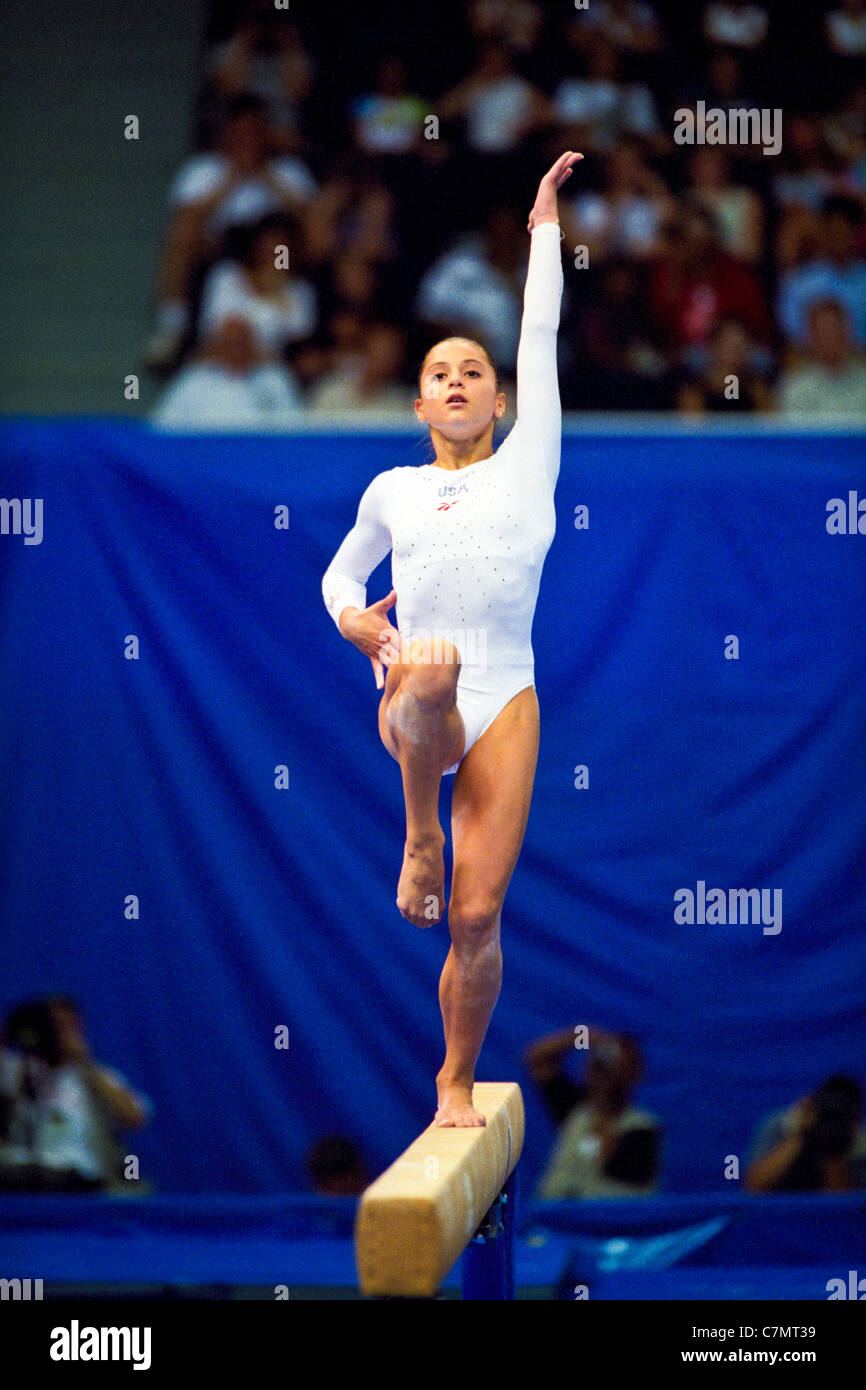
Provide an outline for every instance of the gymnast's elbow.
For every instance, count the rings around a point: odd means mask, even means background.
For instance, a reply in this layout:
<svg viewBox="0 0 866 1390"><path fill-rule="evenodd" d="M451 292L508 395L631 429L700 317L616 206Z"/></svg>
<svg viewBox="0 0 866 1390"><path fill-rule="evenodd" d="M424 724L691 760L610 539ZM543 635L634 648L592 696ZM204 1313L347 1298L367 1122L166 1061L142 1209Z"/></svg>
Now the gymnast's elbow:
<svg viewBox="0 0 866 1390"><path fill-rule="evenodd" d="M540 371L545 363L556 362L559 321L558 317L545 319L535 317L523 323L518 346L518 362L528 360L538 362Z"/></svg>

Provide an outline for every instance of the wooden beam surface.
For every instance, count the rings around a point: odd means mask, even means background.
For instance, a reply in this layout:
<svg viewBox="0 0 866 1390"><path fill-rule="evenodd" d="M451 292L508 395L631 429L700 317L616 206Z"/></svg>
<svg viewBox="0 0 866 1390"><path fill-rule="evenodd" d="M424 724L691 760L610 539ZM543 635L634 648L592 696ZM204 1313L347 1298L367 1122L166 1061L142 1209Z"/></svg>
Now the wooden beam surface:
<svg viewBox="0 0 866 1390"><path fill-rule="evenodd" d="M370 1296L429 1297L436 1293L445 1277L475 1233L519 1159L524 1139L524 1108L520 1087L515 1083L475 1083L472 1104L486 1117L486 1126L473 1128L445 1128L431 1124L387 1170L369 1186L360 1199L355 1226L355 1249L360 1288Z"/></svg>

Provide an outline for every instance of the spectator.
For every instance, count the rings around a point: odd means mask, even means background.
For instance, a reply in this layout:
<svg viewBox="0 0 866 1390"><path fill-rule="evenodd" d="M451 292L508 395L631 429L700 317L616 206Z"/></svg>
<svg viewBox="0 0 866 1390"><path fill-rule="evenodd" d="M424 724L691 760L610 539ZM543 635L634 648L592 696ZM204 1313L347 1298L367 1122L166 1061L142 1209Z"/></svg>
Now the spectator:
<svg viewBox="0 0 866 1390"><path fill-rule="evenodd" d="M530 1073L560 1131L537 1191L538 1198L641 1196L657 1190L659 1178L661 1127L656 1116L631 1104L631 1095L642 1073L641 1049L631 1037L590 1028L586 1082L580 1086L565 1075L561 1060L574 1050L575 1036L573 1029L544 1037L528 1047L525 1057Z"/></svg>
<svg viewBox="0 0 866 1390"><path fill-rule="evenodd" d="M319 293L321 329L310 341L293 354L291 367L307 388L314 386L321 376L344 368L357 369L362 361L367 324L374 321L392 320L400 314L402 304L383 284L378 266L356 250L338 255L331 266L323 265L319 277Z"/></svg>
<svg viewBox="0 0 866 1390"><path fill-rule="evenodd" d="M711 50L707 59L705 79L695 81L691 80L681 85L676 102L677 109L684 107L694 108L698 100L704 101L707 109L720 110L726 113L743 108L754 108L762 106L745 87L743 58L741 53L728 47L719 47ZM741 159L749 158L761 160L765 163L762 143L741 143L737 149Z"/></svg>
<svg viewBox="0 0 866 1390"><path fill-rule="evenodd" d="M817 253L820 241L820 212L837 181L836 164L819 120L804 114L793 114L786 120L784 144L770 183L772 196L778 210L778 223L775 240L775 260L780 269L794 267Z"/></svg>
<svg viewBox="0 0 866 1390"><path fill-rule="evenodd" d="M727 46L720 46L710 51L707 66L707 90L704 94L707 99L707 105L725 110L751 106L755 104L750 94L745 91L743 61L740 53Z"/></svg>
<svg viewBox="0 0 866 1390"><path fill-rule="evenodd" d="M763 350L770 343L771 323L761 284L753 271L722 250L710 214L699 204L687 203L665 229L665 248L650 272L649 295L651 317L663 348L671 354L676 364L699 370L706 364L710 337L716 323L723 318L738 318Z"/></svg>
<svg viewBox="0 0 866 1390"><path fill-rule="evenodd" d="M268 212L298 213L316 193L315 180L300 159L287 156L272 158L265 105L259 98L243 94L234 100L222 134L222 152L197 154L188 159L176 177L170 195L173 212L163 253L156 326L146 351L146 364L155 369L166 368L177 360L189 324L191 277L196 264L217 254L228 227L251 224Z"/></svg>
<svg viewBox="0 0 866 1390"><path fill-rule="evenodd" d="M632 262L617 259L608 263L580 312L576 336L576 369L563 379L563 406L568 409L623 410L647 410L665 408L669 403L665 380L667 368L665 360L656 347L646 313L641 269Z"/></svg>
<svg viewBox="0 0 866 1390"><path fill-rule="evenodd" d="M522 290L526 261L525 228L511 207L502 203L489 211L484 235L469 234L439 258L422 279L416 303L416 314L436 333L446 337L462 333L483 338L502 372L513 372L515 367L522 309Z"/></svg>
<svg viewBox="0 0 866 1390"><path fill-rule="evenodd" d="M580 46L590 45L599 33L621 53L629 56L658 53L663 45L663 37L658 18L653 8L642 0L594 0L572 20L575 43Z"/></svg>
<svg viewBox="0 0 866 1390"><path fill-rule="evenodd" d="M398 256L400 247L396 223L396 200L393 192L384 181L373 176L355 177L346 170L336 169L329 175L305 216L307 247L307 259L318 268L343 252L353 252L372 262L390 262Z"/></svg>
<svg viewBox="0 0 866 1390"><path fill-rule="evenodd" d="M787 271L781 281L777 301L777 314L786 336L797 345L806 346L808 327L808 305L818 298L835 298L843 304L848 314L854 341L859 349L866 347L866 261L857 254L857 240L864 221L864 212L856 201L844 195L831 195L824 204L820 227L821 253L802 266Z"/></svg>
<svg viewBox="0 0 866 1390"><path fill-rule="evenodd" d="M303 410L301 393L288 369L267 356L258 343L255 329L247 318L228 314L215 323L195 360L182 367L167 388L151 417L154 424L165 429L253 429L279 426Z"/></svg>
<svg viewBox="0 0 866 1390"><path fill-rule="evenodd" d="M861 77L851 88L845 102L837 109L828 114L823 125L823 130L828 146L843 164L842 181L849 186L839 191L850 191L853 196L863 198L866 191L866 91L866 84Z"/></svg>
<svg viewBox="0 0 866 1390"><path fill-rule="evenodd" d="M825 18L825 33L828 46L833 54L846 58L861 58L866 55L866 0L840 0L838 7L830 11Z"/></svg>
<svg viewBox="0 0 866 1390"><path fill-rule="evenodd" d="M560 206L560 219L569 246L586 245L590 266L596 267L611 257L627 257L639 260L651 259L660 249L661 230L665 217L674 213L674 202L663 181L648 165L638 143L624 140L612 152L606 163L607 188L604 193L583 192L572 198L563 197Z"/></svg>
<svg viewBox="0 0 866 1390"><path fill-rule="evenodd" d="M424 120L429 111L429 104L407 91L407 77L404 63L398 55L392 54L381 59L378 65L376 82L374 91L356 98L351 105L350 112L353 122L354 139L358 149L371 156L407 154L419 150L423 142Z"/></svg>
<svg viewBox="0 0 866 1390"><path fill-rule="evenodd" d="M405 359L406 333L394 324L374 323L368 326L364 335L360 358L353 360L344 360L318 381L309 398L310 413L392 413L410 421L414 395L401 381L400 373Z"/></svg>
<svg viewBox="0 0 866 1390"><path fill-rule="evenodd" d="M259 98L266 108L274 149L287 153L300 151L303 145L301 130L301 114L304 102L310 94L316 68L304 45L299 26L285 14L276 13L272 0L259 0L252 12L226 41L218 45L211 57L209 68L211 85L217 100L219 114L224 114L226 104L242 93L249 93Z"/></svg>
<svg viewBox="0 0 866 1390"><path fill-rule="evenodd" d="M833 299L819 299L811 303L808 311L809 333L809 361L784 373L780 382L780 409L784 415L801 415L813 418L829 418L837 416L853 416L866 425L866 363L854 355L847 316L842 305Z"/></svg>
<svg viewBox="0 0 866 1390"><path fill-rule="evenodd" d="M821 123L816 117L801 113L793 113L787 117L785 125L785 139L771 183L773 197L783 208L797 206L818 213L832 190L834 175L831 153L823 135Z"/></svg>
<svg viewBox="0 0 866 1390"><path fill-rule="evenodd" d="M534 51L543 23L543 14L539 5L530 0L471 0L468 9L468 23L474 38L481 44L487 41L494 41L504 44L517 54L528 55Z"/></svg>
<svg viewBox="0 0 866 1390"><path fill-rule="evenodd" d="M357 366L363 359L367 321L359 310L350 308L338 308L328 318L325 332L318 341L303 347L293 359L292 370L303 385L310 386L338 367L353 363Z"/></svg>
<svg viewBox="0 0 866 1390"><path fill-rule="evenodd" d="M705 38L710 43L752 52L761 48L767 39L769 27L769 17L766 9L761 5L754 4L747 0L720 0L705 6L702 25Z"/></svg>
<svg viewBox="0 0 866 1390"><path fill-rule="evenodd" d="M351 310L363 315L372 315L379 307L384 296L377 267L355 249L338 255L332 265L329 283L323 288L323 296L329 315L344 309Z"/></svg>
<svg viewBox="0 0 866 1390"><path fill-rule="evenodd" d="M284 268L284 257L290 266L295 259L294 228L286 219L270 214L243 231L238 260L222 261L213 266L204 282L199 319L199 337L204 339L225 316L234 315L245 318L253 328L256 341L265 353L278 358L290 344L310 337L317 325L317 301L313 285Z"/></svg>
<svg viewBox="0 0 866 1390"><path fill-rule="evenodd" d="M802 1191L825 1192L854 1190L866 1187L866 1130L862 1125L862 1092L857 1082L849 1077L836 1074L827 1079L811 1094L785 1109L771 1114L758 1129L752 1144L752 1155L745 1179L746 1190L753 1192L779 1192Z"/></svg>
<svg viewBox="0 0 866 1390"><path fill-rule="evenodd" d="M435 103L435 110L443 120L463 119L466 127L466 141L474 154L505 154L513 151L530 132L548 124L552 115L550 105L543 93L517 73L510 49L503 42L485 42L482 47L477 65L470 74Z"/></svg>
<svg viewBox="0 0 866 1390"><path fill-rule="evenodd" d="M140 1129L149 1122L153 1109L147 1096L133 1090L122 1073L96 1062L87 1041L84 1018L76 1000L57 996L19 1006L5 1018L0 1049L0 1187L8 1190L66 1192L127 1189L118 1134L122 1129Z"/></svg>
<svg viewBox="0 0 866 1390"><path fill-rule="evenodd" d="M594 36L587 48L588 73L583 77L567 77L555 88L553 103L564 147L607 153L623 136L631 135L641 139L660 153L668 147L668 140L662 136L654 100L649 87L641 83L622 82L618 50L602 35Z"/></svg>
<svg viewBox="0 0 866 1390"><path fill-rule="evenodd" d="M351 1140L339 1135L328 1135L313 1144L307 1154L306 1165L315 1193L326 1196L360 1196L366 1188L369 1180L367 1176L362 1153L358 1145Z"/></svg>
<svg viewBox="0 0 866 1390"><path fill-rule="evenodd" d="M769 412L773 404L771 391L766 383L750 364L752 354L749 336L743 325L734 319L722 319L714 327L711 338L710 355L706 368L681 384L678 397L678 409L682 414L697 415L708 413Z"/></svg>
<svg viewBox="0 0 866 1390"><path fill-rule="evenodd" d="M694 149L689 158L690 184L685 193L712 214L722 248L743 262L754 265L760 261L763 253L763 214L761 201L753 190L743 185L731 183L729 155L717 147L705 146Z"/></svg>
<svg viewBox="0 0 866 1390"><path fill-rule="evenodd" d="M346 210L339 229L341 249L355 252L373 262L382 263L394 261L399 253L399 241L396 223L396 208L394 195L382 180L371 177L358 179L351 205Z"/></svg>

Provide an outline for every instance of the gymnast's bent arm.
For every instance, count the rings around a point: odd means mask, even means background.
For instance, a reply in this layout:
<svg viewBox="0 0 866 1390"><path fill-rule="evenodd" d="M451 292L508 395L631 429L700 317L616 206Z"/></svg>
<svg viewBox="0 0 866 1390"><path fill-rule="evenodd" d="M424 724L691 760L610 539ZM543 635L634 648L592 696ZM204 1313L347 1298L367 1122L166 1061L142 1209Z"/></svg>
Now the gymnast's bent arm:
<svg viewBox="0 0 866 1390"><path fill-rule="evenodd" d="M322 590L325 603L340 632L371 659L378 689L384 685L383 664L391 664L384 649L396 638L399 645L399 632L388 623L387 614L397 598L393 588L385 598L366 607L366 580L392 547L391 535L383 516L384 475L380 474L369 484L360 501L355 524L338 549L323 577Z"/></svg>

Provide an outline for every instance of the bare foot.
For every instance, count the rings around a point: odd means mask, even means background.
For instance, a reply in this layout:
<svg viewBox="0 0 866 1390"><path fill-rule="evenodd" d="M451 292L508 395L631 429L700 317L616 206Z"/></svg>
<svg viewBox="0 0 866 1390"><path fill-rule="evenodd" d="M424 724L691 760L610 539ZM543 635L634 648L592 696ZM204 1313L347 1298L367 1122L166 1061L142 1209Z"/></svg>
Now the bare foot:
<svg viewBox="0 0 866 1390"><path fill-rule="evenodd" d="M398 886L396 902L399 910L404 917L415 925L424 928L432 926L441 920L444 909L444 865L443 850L445 836L440 827L439 833L421 838L406 839L403 864Z"/></svg>
<svg viewBox="0 0 866 1390"><path fill-rule="evenodd" d="M439 1105L434 1117L434 1123L441 1127L481 1127L486 1125L486 1118L479 1112L475 1110L472 1104L472 1086L453 1085L451 1086L442 1086L439 1091Z"/></svg>

